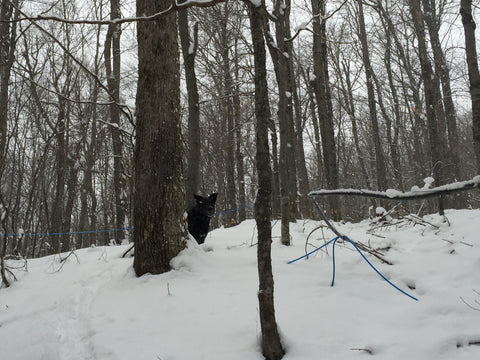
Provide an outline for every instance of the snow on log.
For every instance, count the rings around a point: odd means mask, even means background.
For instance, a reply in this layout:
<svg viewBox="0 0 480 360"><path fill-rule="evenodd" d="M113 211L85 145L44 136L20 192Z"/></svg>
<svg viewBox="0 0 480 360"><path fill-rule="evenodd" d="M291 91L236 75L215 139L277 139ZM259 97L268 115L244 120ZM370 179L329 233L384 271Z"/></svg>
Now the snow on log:
<svg viewBox="0 0 480 360"><path fill-rule="evenodd" d="M451 183L433 188L425 188L413 187L409 192L402 192L397 190L389 189L383 192L379 191L352 189L340 189L330 190L324 189L313 191L308 194L310 196L334 196L338 195L361 196L385 199L390 200L414 200L427 198L463 191L475 189L480 189L480 175L476 175L473 179L467 181Z"/></svg>

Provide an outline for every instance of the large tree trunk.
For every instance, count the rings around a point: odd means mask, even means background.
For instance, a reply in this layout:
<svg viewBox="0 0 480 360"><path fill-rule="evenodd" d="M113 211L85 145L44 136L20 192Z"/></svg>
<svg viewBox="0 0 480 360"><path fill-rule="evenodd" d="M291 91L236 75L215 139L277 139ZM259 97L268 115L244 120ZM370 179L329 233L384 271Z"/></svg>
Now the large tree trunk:
<svg viewBox="0 0 480 360"><path fill-rule="evenodd" d="M1 184L4 169L6 154L6 150L8 105L8 89L11 69L14 58L16 27L15 23L10 26L9 20L11 19L13 12L13 8L9 1L3 0L0 3L0 95L0 182ZM4 258L6 254L8 235L2 237L0 253L0 269L1 283L8 287L10 283L6 276ZM2 189L0 186L0 212L5 212L5 216L0 219L1 223L1 230L4 234L8 234L7 225L7 207L5 209ZM18 1L12 2L17 5Z"/></svg>
<svg viewBox="0 0 480 360"><path fill-rule="evenodd" d="M476 25L472 15L472 0L461 0L461 7L460 12L461 14L465 37L465 46L470 86L470 90L472 106L472 125L474 149L477 166L477 171L480 172L480 74L478 66L475 31Z"/></svg>
<svg viewBox="0 0 480 360"><path fill-rule="evenodd" d="M254 51L255 75L255 111L257 123L256 132L256 166L258 173L258 191L255 203L255 214L258 231L258 243L257 250L259 281L259 289L258 294L259 304L260 322L262 333L262 347L263 353L267 360L278 360L282 358L284 353L280 340L275 317L274 298L274 286L271 262L271 194L272 178L268 140L268 124L269 120L268 97L266 74L266 56L265 45L262 34L262 17L263 3L261 7L250 6L249 12L251 27L251 32Z"/></svg>
<svg viewBox="0 0 480 360"><path fill-rule="evenodd" d="M14 29L15 23L12 24L12 33L11 30L9 21L11 19L13 12L13 8L8 0L2 0L0 4L0 88L0 179L3 172L6 148L7 127L8 105L8 88L11 68L13 63L13 56L15 36L11 36L15 33Z"/></svg>
<svg viewBox="0 0 480 360"><path fill-rule="evenodd" d="M151 22L139 22L137 34L138 46L139 73L136 102L137 122L134 161L135 170L134 181L133 207L135 252L134 267L137 277L146 273L159 274L170 270L170 262L186 245L185 201L183 181L183 166L181 133L179 109L180 105L180 76L179 72L176 15L172 13ZM148 16L166 9L172 3L168 0L137 0L137 16Z"/></svg>

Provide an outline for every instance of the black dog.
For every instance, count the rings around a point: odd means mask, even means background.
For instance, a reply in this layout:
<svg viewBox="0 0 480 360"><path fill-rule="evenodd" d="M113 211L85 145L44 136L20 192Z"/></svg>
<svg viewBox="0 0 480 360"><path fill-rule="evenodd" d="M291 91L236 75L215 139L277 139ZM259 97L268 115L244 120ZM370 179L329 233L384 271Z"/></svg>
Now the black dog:
<svg viewBox="0 0 480 360"><path fill-rule="evenodd" d="M194 195L197 204L187 211L188 217L187 219L188 223L188 231L196 240L200 244L204 243L206 237L208 233L209 228L210 218L214 215L215 209L215 204L217 196L217 193L213 193L208 197L203 197L198 195Z"/></svg>

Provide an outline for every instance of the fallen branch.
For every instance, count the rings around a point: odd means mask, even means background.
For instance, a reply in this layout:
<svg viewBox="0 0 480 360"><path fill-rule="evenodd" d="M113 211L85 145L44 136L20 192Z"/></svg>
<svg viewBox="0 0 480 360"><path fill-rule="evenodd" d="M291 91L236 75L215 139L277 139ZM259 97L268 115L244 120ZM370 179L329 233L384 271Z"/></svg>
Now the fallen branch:
<svg viewBox="0 0 480 360"><path fill-rule="evenodd" d="M330 190L324 189L310 192L308 196L336 196L340 195L355 196L359 196L384 199L389 200L416 200L430 198L462 191L466 191L476 189L480 189L480 175L478 175L472 179L467 181L448 184L432 188L421 189L417 187L408 192L402 192L390 189L384 192L380 191L349 189L342 189Z"/></svg>

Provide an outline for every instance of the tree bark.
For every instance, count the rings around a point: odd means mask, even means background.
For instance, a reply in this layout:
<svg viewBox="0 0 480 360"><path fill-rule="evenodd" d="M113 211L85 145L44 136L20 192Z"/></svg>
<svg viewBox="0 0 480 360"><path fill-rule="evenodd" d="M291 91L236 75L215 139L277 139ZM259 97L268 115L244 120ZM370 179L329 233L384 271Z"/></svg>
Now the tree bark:
<svg viewBox="0 0 480 360"><path fill-rule="evenodd" d="M472 106L472 123L473 141L475 156L476 158L477 170L480 174L480 74L478 66L475 31L476 25L472 15L472 0L461 0L461 5L460 12L461 14L465 37L465 46L469 79L470 83L470 91Z"/></svg>
<svg viewBox="0 0 480 360"><path fill-rule="evenodd" d="M235 75L235 92L233 98L234 117L235 139L235 158L238 181L238 203L241 208L238 212L238 222L240 223L246 219L246 210L244 207L246 204L245 181L244 156L242 152L241 145L243 141L242 134L242 117L240 99L240 85L239 68L238 39L235 39L235 55L234 59Z"/></svg>
<svg viewBox="0 0 480 360"><path fill-rule="evenodd" d="M428 56L424 26L420 4L417 0L409 0L410 10L413 20L415 31L417 36L419 56L421 65L421 73L424 87L425 97L426 112L428 128L430 147L431 171L437 186L445 183L445 176L442 164L445 158L444 150L446 145L442 142L441 131L436 112L436 92L433 71ZM439 201L439 212L441 216L444 212L443 203L441 199Z"/></svg>
<svg viewBox="0 0 480 360"><path fill-rule="evenodd" d="M200 169L201 163L200 158L201 154L200 147L200 115L199 98L195 68L195 59L198 42L198 24L194 26L193 40L190 35L188 16L188 9L178 11L178 23L185 73L185 80L187 89L188 111L187 145L188 143L185 185L186 193L186 201L187 209L196 205L193 194L197 194L200 189Z"/></svg>
<svg viewBox="0 0 480 360"><path fill-rule="evenodd" d="M262 5L258 7L250 5L249 12L251 27L251 32L254 51L255 75L255 111L257 123L256 132L256 166L258 173L258 190L255 205L255 215L258 232L258 242L257 251L259 282L259 289L258 293L260 320L262 335L262 349L266 360L278 360L282 358L285 352L282 346L276 323L274 303L274 286L271 262L271 194L272 178L268 140L268 129L269 117L265 43L262 35L263 31L262 26L263 21L261 11L265 9L263 0Z"/></svg>
<svg viewBox="0 0 480 360"><path fill-rule="evenodd" d="M329 78L327 55L326 28L324 17L325 15L325 0L311 0L313 13L315 16L313 20L313 55L315 80L313 81L317 103L323 154L326 180L328 189L333 189L338 188L339 182L334 128L332 107ZM339 220L341 216L339 201L335 198L329 198L330 213L332 220Z"/></svg>
<svg viewBox="0 0 480 360"><path fill-rule="evenodd" d="M122 229L125 227L126 205L126 185L123 161L123 145L120 126L120 109L118 105L120 102L120 81L121 59L121 50L120 46L121 28L120 24L110 24L106 35L105 46L105 61L106 75L108 83L108 88L112 96L114 103L110 107L110 112L111 132L113 148L113 159L115 206L115 225L117 229ZM110 20L121 19L120 4L120 0L110 0ZM127 234L122 231L116 231L114 234L116 244L120 244Z"/></svg>
<svg viewBox="0 0 480 360"><path fill-rule="evenodd" d="M234 89L230 63L230 54L229 50L231 46L231 35L228 26L228 20L230 12L228 1L223 4L223 15L220 22L220 40L223 45L221 51L223 75L223 81L224 99L223 103L224 109L226 131L223 136L223 147L225 163L225 204L227 209L237 209L235 178L235 158L234 154L235 146L235 140L233 97ZM231 220L238 221L236 212L225 214L225 220L224 224L231 224Z"/></svg>
<svg viewBox="0 0 480 360"><path fill-rule="evenodd" d="M449 67L441 44L440 35L440 28L442 13L441 7L438 14L435 0L422 0L423 6L424 19L428 29L431 47L433 51L434 66L437 82L437 91L438 95L437 107L442 113L445 125L441 124L443 131L441 134L445 139L445 143L448 143L448 149L445 153L444 166L446 167L445 172L449 178L445 180L451 182L457 180L462 179L461 167L460 166L461 162L459 154L459 148L456 111L452 96ZM465 199L463 194L458 194L454 197L446 199L446 206L460 208L465 206Z"/></svg>
<svg viewBox="0 0 480 360"><path fill-rule="evenodd" d="M383 190L387 189L388 185L386 173L386 164L385 157L382 145L378 122L375 98L375 91L373 79L374 77L373 69L371 64L368 44L366 30L362 0L357 0L358 8L359 37L361 45L363 62L365 71L368 101L373 143L374 143L377 180L377 186L379 190Z"/></svg>
<svg viewBox="0 0 480 360"><path fill-rule="evenodd" d="M267 19L264 18L265 35L273 63L278 87L278 118L280 138L279 168L280 190L281 220L281 242L285 245L290 245L290 241L289 222L295 220L296 210L296 201L297 193L295 156L296 142L294 127L292 100L292 82L290 69L291 49L285 41L287 34L287 27L289 27L289 20L290 6L289 2L285 3L281 0L275 0L274 7L274 15L277 20L275 24L276 36L275 40L270 33Z"/></svg>
<svg viewBox="0 0 480 360"><path fill-rule="evenodd" d="M6 148L8 107L8 90L11 68L13 64L13 52L15 48L15 23L13 23L11 29L9 21L13 15L13 8L8 0L2 0L0 4L0 88L0 180L3 173Z"/></svg>
<svg viewBox="0 0 480 360"><path fill-rule="evenodd" d="M183 180L183 164L180 119L180 76L179 71L176 15L172 12L153 22L139 22L137 34L138 46L139 74L136 99L137 125L136 131L137 135L134 154L134 164L135 168L134 181L133 207L135 252L134 267L137 277L146 273L159 274L170 270L170 262L186 245L185 200ZM146 16L154 14L166 9L172 3L168 0L137 0L137 16Z"/></svg>

